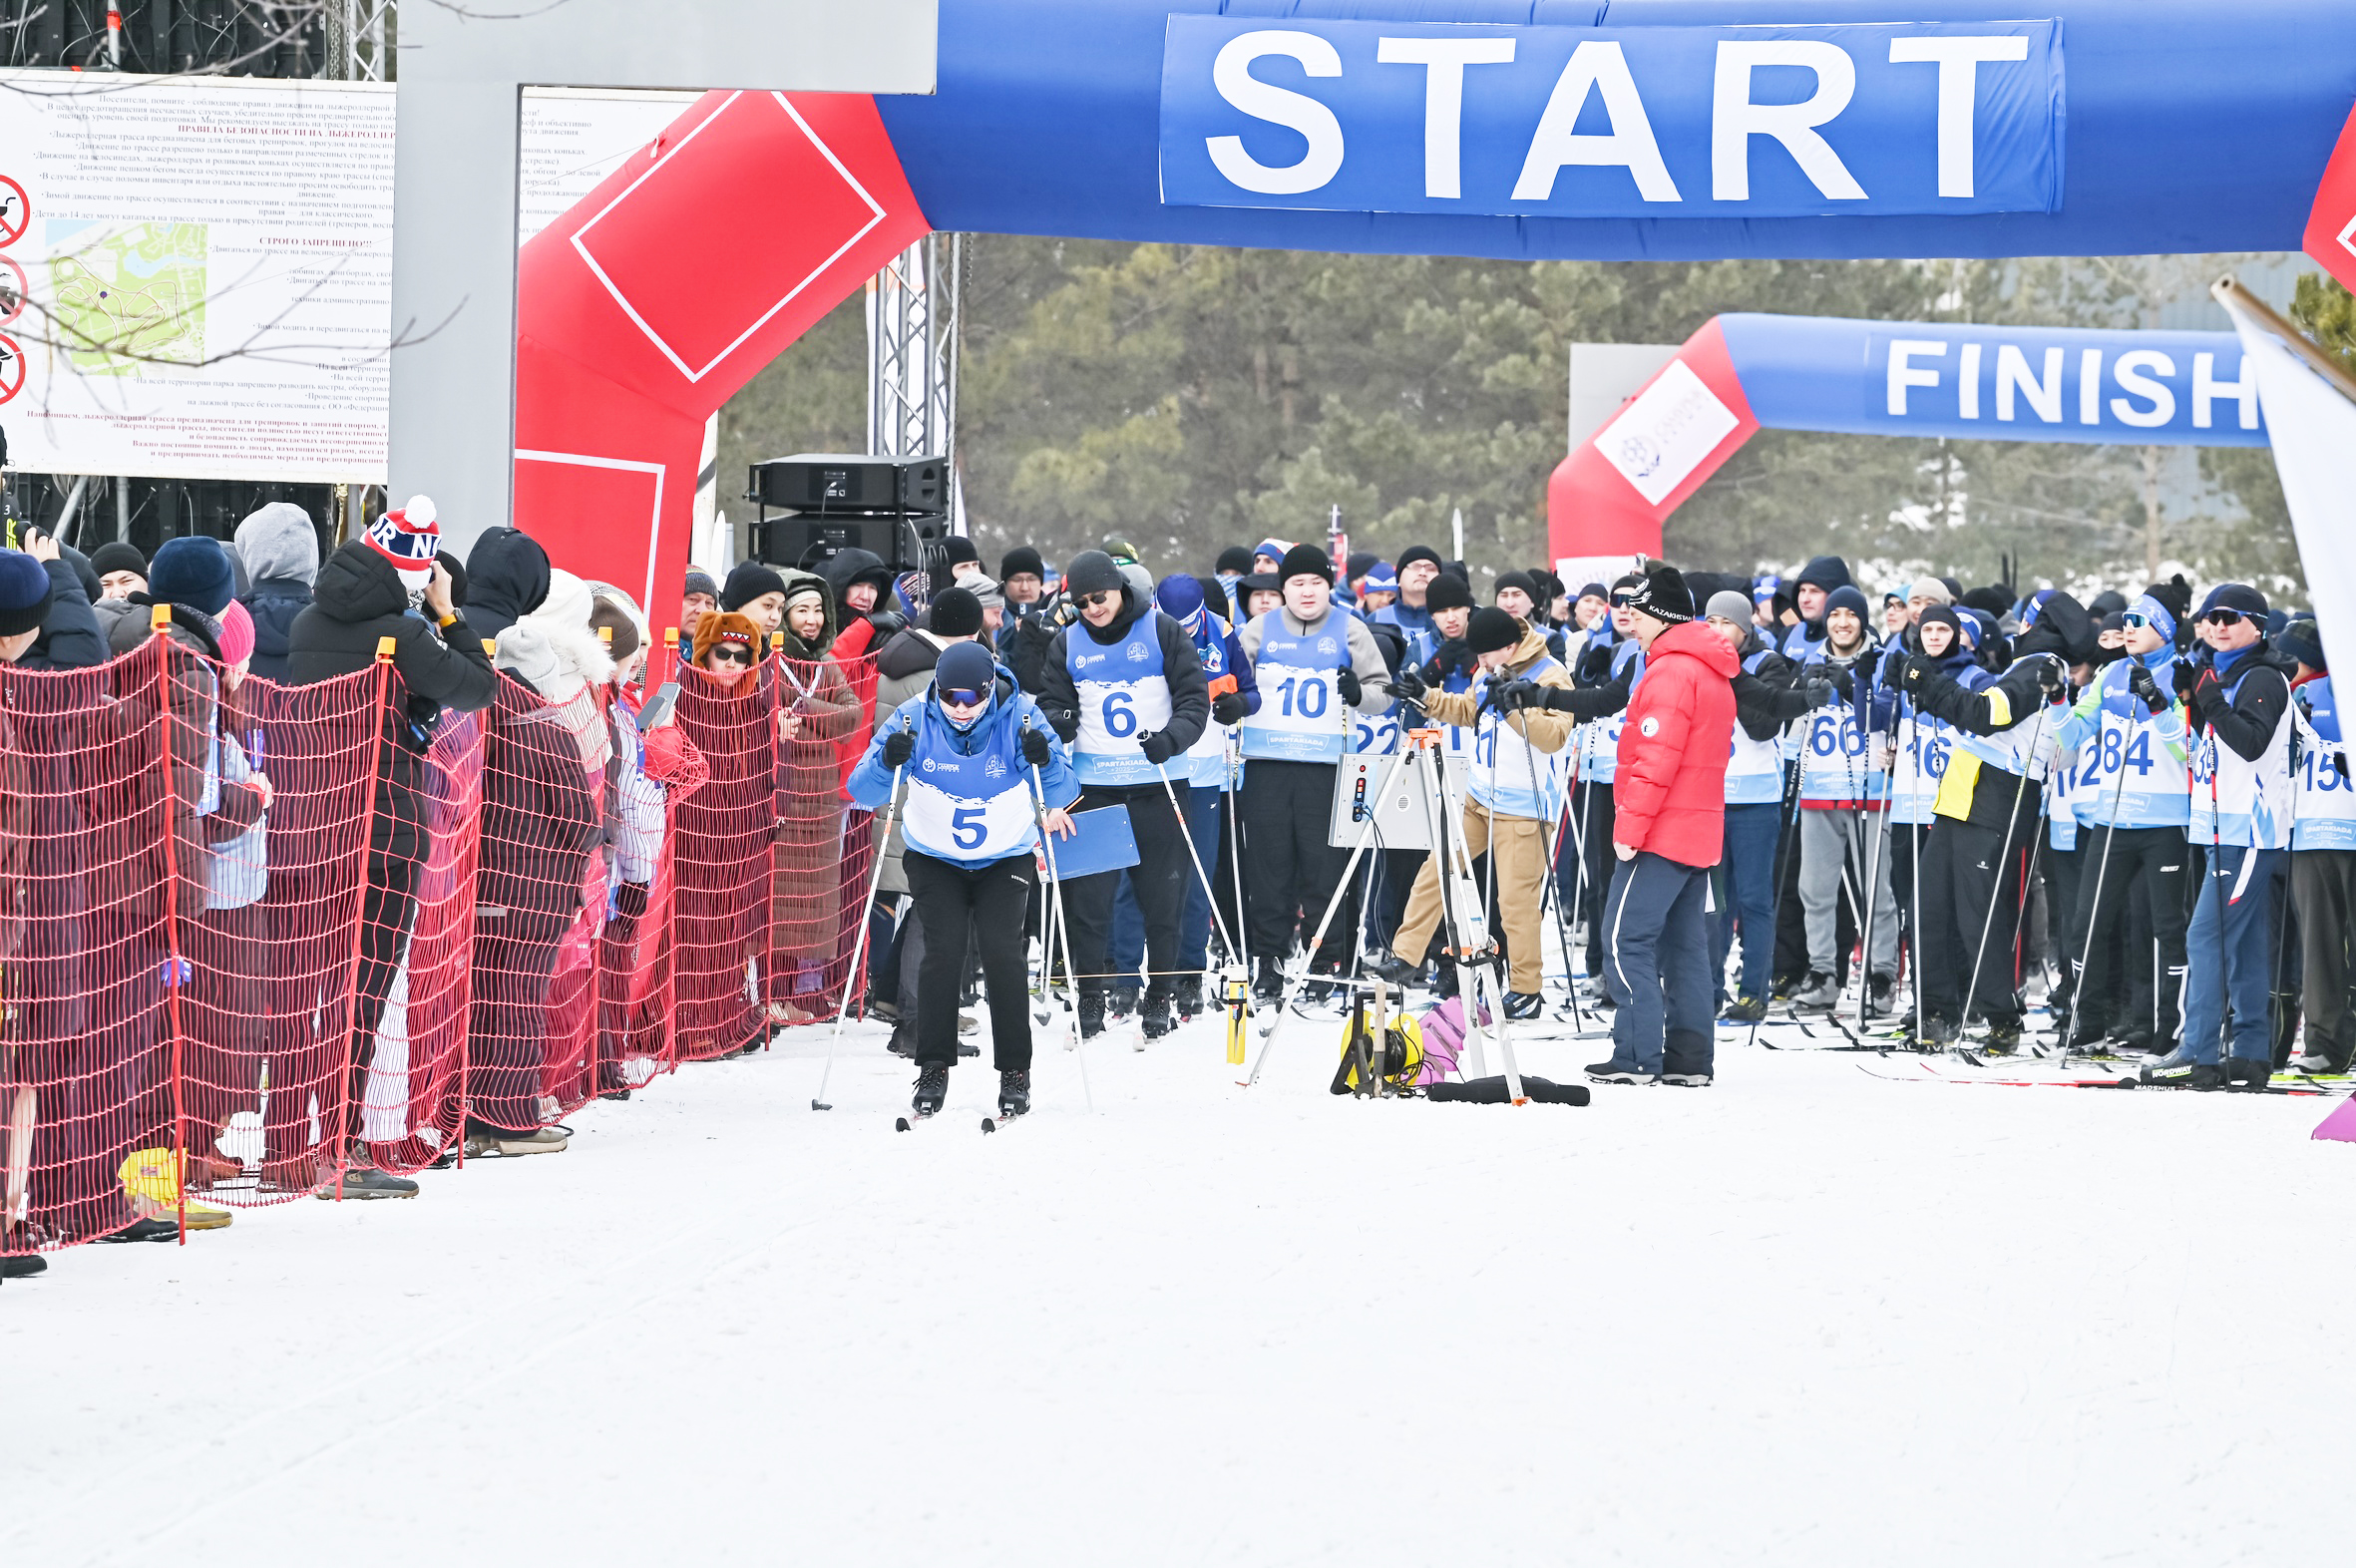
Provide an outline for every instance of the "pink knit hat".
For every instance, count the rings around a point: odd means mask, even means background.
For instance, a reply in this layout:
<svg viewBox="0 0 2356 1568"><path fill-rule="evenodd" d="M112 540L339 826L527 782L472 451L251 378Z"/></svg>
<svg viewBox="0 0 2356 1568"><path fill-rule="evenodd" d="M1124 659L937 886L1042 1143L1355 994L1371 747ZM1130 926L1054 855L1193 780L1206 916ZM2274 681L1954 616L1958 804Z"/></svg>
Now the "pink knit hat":
<svg viewBox="0 0 2356 1568"><path fill-rule="evenodd" d="M221 631L220 642L221 661L229 666L245 661L252 653L255 645L255 628L247 609L233 598L217 618Z"/></svg>

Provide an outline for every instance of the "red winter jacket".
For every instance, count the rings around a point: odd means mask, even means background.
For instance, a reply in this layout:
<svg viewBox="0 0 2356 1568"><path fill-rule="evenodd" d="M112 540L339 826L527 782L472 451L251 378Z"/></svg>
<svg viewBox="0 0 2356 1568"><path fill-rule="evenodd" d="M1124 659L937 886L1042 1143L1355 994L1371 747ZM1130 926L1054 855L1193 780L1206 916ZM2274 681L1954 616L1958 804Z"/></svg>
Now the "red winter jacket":
<svg viewBox="0 0 2356 1568"><path fill-rule="evenodd" d="M1736 707L1731 681L1741 666L1733 647L1698 619L1671 627L1646 650L1646 667L1632 694L1618 746L1618 771L1614 788L1614 841L1692 867L1712 867L1722 858L1725 778L1731 754Z"/></svg>

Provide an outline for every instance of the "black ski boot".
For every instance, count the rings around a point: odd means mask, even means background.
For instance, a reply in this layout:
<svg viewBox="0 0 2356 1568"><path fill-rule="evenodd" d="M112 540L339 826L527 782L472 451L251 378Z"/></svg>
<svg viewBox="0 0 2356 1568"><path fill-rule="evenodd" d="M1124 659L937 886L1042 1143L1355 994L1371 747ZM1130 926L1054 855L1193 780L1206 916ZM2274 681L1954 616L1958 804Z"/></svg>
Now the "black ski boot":
<svg viewBox="0 0 2356 1568"><path fill-rule="evenodd" d="M1875 975L1869 978L1865 1013L1868 1018L1888 1016L1892 1010L1895 992L1894 977L1886 975Z"/></svg>
<svg viewBox="0 0 2356 1568"><path fill-rule="evenodd" d="M1169 1035L1175 1026L1172 1016L1172 999L1167 991L1150 987L1144 997L1141 1018L1142 1037L1149 1041Z"/></svg>
<svg viewBox="0 0 2356 1568"><path fill-rule="evenodd" d="M1171 1009L1181 1023L1190 1022L1201 1012L1200 982L1197 979L1189 977L1174 981L1171 988L1170 1001Z"/></svg>
<svg viewBox="0 0 2356 1568"><path fill-rule="evenodd" d="M1384 952L1377 957L1371 959L1364 965L1363 974L1395 986L1421 988L1426 982L1425 969Z"/></svg>
<svg viewBox="0 0 2356 1568"><path fill-rule="evenodd" d="M1083 1041L1097 1037L1105 1029L1105 999L1103 991L1091 991L1083 989L1078 999L1078 1014L1080 1037Z"/></svg>
<svg viewBox="0 0 2356 1568"><path fill-rule="evenodd" d="M2022 1026L2019 1017L1991 1019L1985 1048L1991 1055L2009 1056L2016 1054L2022 1042Z"/></svg>
<svg viewBox="0 0 2356 1568"><path fill-rule="evenodd" d="M2223 1086L2228 1089L2263 1090L2268 1087L2272 1070L2269 1062L2249 1058L2229 1057L2222 1063L2221 1076Z"/></svg>
<svg viewBox="0 0 2356 1568"><path fill-rule="evenodd" d="M1731 1003L1720 1015L1721 1022L1738 1025L1748 1025L1763 1022L1767 1014L1767 1002L1765 997L1743 997Z"/></svg>
<svg viewBox="0 0 2356 1568"><path fill-rule="evenodd" d="M1507 991L1503 1001L1503 1011L1506 1018L1513 1021L1526 1021L1538 1018L1542 1015L1544 1000L1542 993L1523 993Z"/></svg>
<svg viewBox="0 0 2356 1568"><path fill-rule="evenodd" d="M912 1103L912 1113L919 1118L929 1117L939 1112L945 1101L950 1068L945 1065L927 1064L920 1067Z"/></svg>
<svg viewBox="0 0 2356 1568"><path fill-rule="evenodd" d="M1028 1069L1001 1069L997 1104L1000 1117L1008 1118L1027 1114L1030 1109L1030 1075Z"/></svg>
<svg viewBox="0 0 2356 1568"><path fill-rule="evenodd" d="M1930 1048L1941 1047L1954 1044L1958 1038L1959 1030L1953 1021L1937 1014L1926 1014L1918 1043L1919 1047Z"/></svg>
<svg viewBox="0 0 2356 1568"><path fill-rule="evenodd" d="M1263 958L1259 963L1257 976L1253 983L1252 1000L1254 1005L1260 1007L1273 1007L1281 1000L1285 985L1285 978L1280 964L1274 959Z"/></svg>
<svg viewBox="0 0 2356 1568"><path fill-rule="evenodd" d="M2223 1074L2217 1065L2193 1061L2180 1045L2174 1050L2142 1066L2139 1076L2145 1085L2205 1090L2217 1089L2223 1082Z"/></svg>
<svg viewBox="0 0 2356 1568"><path fill-rule="evenodd" d="M1134 987L1118 986L1109 991L1105 1007L1105 1016L1109 1023L1117 1024L1125 1021L1136 1013L1138 993Z"/></svg>

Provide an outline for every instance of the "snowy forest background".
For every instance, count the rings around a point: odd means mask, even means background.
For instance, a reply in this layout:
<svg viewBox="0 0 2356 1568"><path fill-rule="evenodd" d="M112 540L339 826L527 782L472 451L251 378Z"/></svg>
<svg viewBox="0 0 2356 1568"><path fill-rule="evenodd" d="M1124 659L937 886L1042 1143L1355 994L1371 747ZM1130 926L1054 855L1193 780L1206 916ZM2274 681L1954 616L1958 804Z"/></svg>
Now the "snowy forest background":
<svg viewBox="0 0 2356 1568"><path fill-rule="evenodd" d="M1575 341L1680 343L1715 313L1738 310L2010 324L2226 327L2202 291L2220 272L2252 265L2288 277L2284 257L2227 255L1970 261L1535 263L1252 250L971 235L959 456L971 527L988 564L1009 544L1030 542L1057 561L1114 533L1135 542L1157 571L1206 567L1223 545L1322 536L1329 507L1340 504L1356 546L1391 553L1417 540L1445 545L1451 509L1462 508L1475 574L1544 560L1543 485L1566 450L1568 345ZM1872 585L1930 568L1985 583L2009 558L2021 583L2130 587L2178 569L2205 583L2239 578L2297 597L2302 577L2268 453L2260 449L2173 449L1920 440L1767 431L1761 433L1671 519L1665 553L1686 569L1744 571L1837 551ZM798 451L862 448L866 348L860 299L839 308L733 399L721 416L721 505L735 518L746 464ZM2300 278L2292 316L2343 353L2356 339L2349 295L2326 280Z"/></svg>

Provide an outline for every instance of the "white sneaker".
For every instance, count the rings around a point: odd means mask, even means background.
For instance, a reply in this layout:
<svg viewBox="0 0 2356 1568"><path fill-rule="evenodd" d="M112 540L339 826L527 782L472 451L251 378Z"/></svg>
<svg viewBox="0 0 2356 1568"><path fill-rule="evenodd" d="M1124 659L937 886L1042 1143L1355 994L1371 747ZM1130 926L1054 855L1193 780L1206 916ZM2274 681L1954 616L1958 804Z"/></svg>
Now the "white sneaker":
<svg viewBox="0 0 2356 1568"><path fill-rule="evenodd" d="M2308 1051L2293 1059L2289 1064L2292 1070L2311 1075L2332 1075L2338 1071L2328 1055L2315 1051Z"/></svg>
<svg viewBox="0 0 2356 1568"><path fill-rule="evenodd" d="M564 1152L569 1144L569 1136L555 1128L542 1128L528 1133L502 1130L487 1130L471 1133L467 1136L465 1150L467 1156L475 1158L494 1156L506 1157Z"/></svg>

